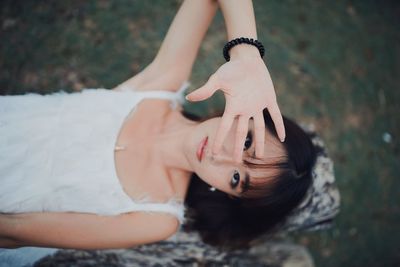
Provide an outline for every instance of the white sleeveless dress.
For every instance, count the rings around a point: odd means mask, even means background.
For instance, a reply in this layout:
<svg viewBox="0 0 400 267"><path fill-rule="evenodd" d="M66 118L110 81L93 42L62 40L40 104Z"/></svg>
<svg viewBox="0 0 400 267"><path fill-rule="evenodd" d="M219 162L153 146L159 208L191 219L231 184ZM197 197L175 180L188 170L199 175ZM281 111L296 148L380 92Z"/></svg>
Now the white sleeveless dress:
<svg viewBox="0 0 400 267"><path fill-rule="evenodd" d="M114 151L122 148L115 143L123 123L127 117L133 115L137 105L142 100L148 98L158 98L171 100L172 109L184 102L183 92L190 84L185 81L177 93L159 90L142 92L133 90L114 91L106 89L87 89L74 93L59 92L47 95L29 94L14 96L0 96L0 213L43 212L82 212L110 216L133 211L162 212L174 215L183 224L185 207L182 201L174 197L165 203L151 202L148 197L141 199L132 199L125 192L117 177L114 159ZM15 260L15 256L25 254L32 261L35 257L29 255L29 248L18 249L0 249L0 266L6 262L7 257ZM34 253L39 254L42 250L45 254L56 249L35 248ZM14 265L24 265L14 261Z"/></svg>

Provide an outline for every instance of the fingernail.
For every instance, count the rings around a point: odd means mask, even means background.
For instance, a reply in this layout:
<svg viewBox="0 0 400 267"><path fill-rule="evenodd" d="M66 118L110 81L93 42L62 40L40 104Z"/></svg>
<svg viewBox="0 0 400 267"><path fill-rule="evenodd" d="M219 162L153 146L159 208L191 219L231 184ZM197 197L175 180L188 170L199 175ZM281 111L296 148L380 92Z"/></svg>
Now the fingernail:
<svg viewBox="0 0 400 267"><path fill-rule="evenodd" d="M281 142L284 142L285 141L285 137L281 139Z"/></svg>
<svg viewBox="0 0 400 267"><path fill-rule="evenodd" d="M186 95L185 98L186 100L190 100L189 97L189 95Z"/></svg>

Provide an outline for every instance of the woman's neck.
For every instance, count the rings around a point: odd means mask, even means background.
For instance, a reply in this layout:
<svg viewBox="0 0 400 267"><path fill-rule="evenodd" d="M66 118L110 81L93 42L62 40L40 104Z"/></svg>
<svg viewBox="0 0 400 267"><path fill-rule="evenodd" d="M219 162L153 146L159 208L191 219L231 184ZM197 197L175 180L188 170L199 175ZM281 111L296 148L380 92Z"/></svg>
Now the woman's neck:
<svg viewBox="0 0 400 267"><path fill-rule="evenodd" d="M154 139L155 141L152 147L152 152L156 159L168 170L173 170L193 172L185 153L187 150L185 147L194 128L198 123L185 118L179 111L172 110L166 117L165 123L163 124L159 134Z"/></svg>

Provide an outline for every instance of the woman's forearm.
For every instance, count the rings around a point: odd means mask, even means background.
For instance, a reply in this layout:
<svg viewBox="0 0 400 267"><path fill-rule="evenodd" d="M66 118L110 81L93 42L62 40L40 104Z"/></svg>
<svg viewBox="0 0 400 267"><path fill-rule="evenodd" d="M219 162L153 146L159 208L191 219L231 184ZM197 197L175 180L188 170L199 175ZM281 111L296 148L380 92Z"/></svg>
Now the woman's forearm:
<svg viewBox="0 0 400 267"><path fill-rule="evenodd" d="M255 17L254 12L253 5L251 0L218 0L221 9L224 17L225 23L227 30L227 39L230 40L240 37L246 37L250 38L257 39L257 34ZM252 45L243 44L232 47L229 53L232 58L243 56L260 56L258 49Z"/></svg>
<svg viewBox="0 0 400 267"><path fill-rule="evenodd" d="M185 0L180 7L171 24L156 56L150 64L139 73L116 87L116 91L122 88L134 88L137 90L153 90L156 88L162 88L165 90L175 91L179 89L183 82L189 79L193 65L203 38L218 8L218 3L214 0Z"/></svg>
<svg viewBox="0 0 400 267"><path fill-rule="evenodd" d="M185 0L176 15L169 29L156 57L153 62L154 64L168 70L172 69L182 75L185 79L189 78L190 74L202 40L204 37L215 14L218 7L218 2L211 0Z"/></svg>
<svg viewBox="0 0 400 267"><path fill-rule="evenodd" d="M202 40L215 14L219 4L221 8L225 21L227 32L227 39L230 40L239 37L245 37L257 39L256 25L253 5L251 0L220 0L216 1L210 0L185 0L176 15L171 25L156 57L154 61L158 63L157 65L166 66L166 70L176 67L190 75L191 70L200 46ZM239 56L259 56L258 49L251 45L236 45L229 51L232 58Z"/></svg>

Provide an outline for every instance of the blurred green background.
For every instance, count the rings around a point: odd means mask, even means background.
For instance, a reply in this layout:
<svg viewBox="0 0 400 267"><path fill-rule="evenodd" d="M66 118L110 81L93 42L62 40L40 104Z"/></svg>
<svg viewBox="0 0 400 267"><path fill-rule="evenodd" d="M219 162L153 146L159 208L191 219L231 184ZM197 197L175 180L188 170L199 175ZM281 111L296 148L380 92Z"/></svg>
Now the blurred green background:
<svg viewBox="0 0 400 267"><path fill-rule="evenodd" d="M400 99L399 83L400 41L400 1L293 1L269 1L253 0L259 38L266 47L266 62L274 82L280 106L283 113L301 122L314 123L318 132L325 141L335 165L335 172L342 199L341 211L332 229L319 232L294 234L293 238L310 249L317 266L400 266L400 152L399 147L400 127L399 123ZM181 1L135 1L131 0L109 1L46 1L32 0L18 1L2 0L0 6L0 94L20 94L28 92L49 93L62 89L70 92L97 87L111 88L140 71L154 58ZM223 62L222 48L226 40L226 31L222 15L219 11L203 43L191 75L192 90L202 85ZM214 109L222 106L223 96L217 93L211 100L188 107L200 114L209 106Z"/></svg>

